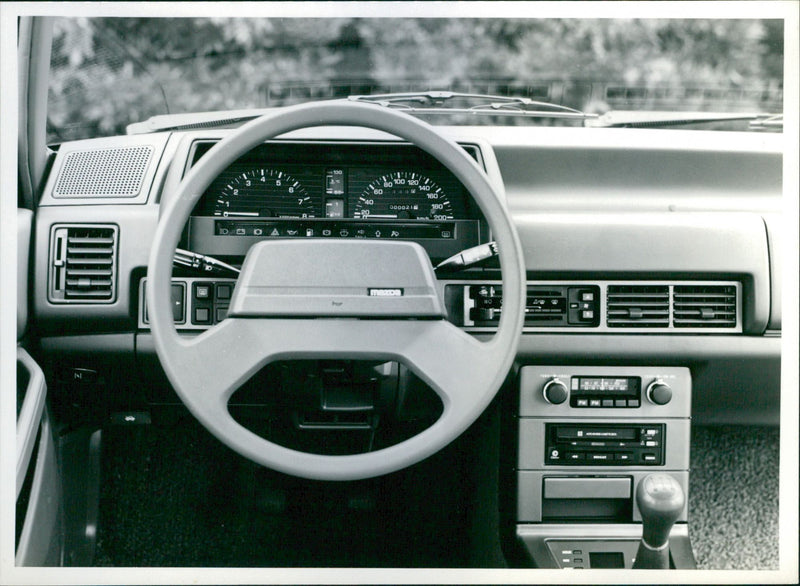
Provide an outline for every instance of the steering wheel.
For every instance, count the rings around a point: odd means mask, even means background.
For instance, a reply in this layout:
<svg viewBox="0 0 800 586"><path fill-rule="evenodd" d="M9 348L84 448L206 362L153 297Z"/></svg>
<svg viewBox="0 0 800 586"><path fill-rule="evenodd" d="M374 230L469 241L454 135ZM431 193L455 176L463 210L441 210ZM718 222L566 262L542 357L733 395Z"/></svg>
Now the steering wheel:
<svg viewBox="0 0 800 586"><path fill-rule="evenodd" d="M382 475L410 466L437 452L466 430L484 411L500 387L513 363L524 320L525 272L521 246L508 211L482 170L458 144L440 135L432 126L408 115L374 104L333 101L288 107L249 122L214 146L197 162L162 209L149 260L147 296L151 330L159 360L177 394L197 420L229 448L259 464L295 476L321 480L355 480ZM469 191L487 219L499 248L504 304L497 331L489 340L480 341L447 321L429 257L417 243L370 240L309 239L261 241L248 250L226 319L197 336L179 335L173 322L170 295L173 256L184 226L197 201L213 180L237 158L269 139L297 129L324 126L359 126L385 131L420 147L444 164ZM266 364L280 360L331 358L394 361L404 364L438 394L443 404L442 414L429 428L402 442L373 452L331 456L295 451L268 441L236 422L226 407L233 392ZM368 291L363 284L370 282L377 292Z"/></svg>

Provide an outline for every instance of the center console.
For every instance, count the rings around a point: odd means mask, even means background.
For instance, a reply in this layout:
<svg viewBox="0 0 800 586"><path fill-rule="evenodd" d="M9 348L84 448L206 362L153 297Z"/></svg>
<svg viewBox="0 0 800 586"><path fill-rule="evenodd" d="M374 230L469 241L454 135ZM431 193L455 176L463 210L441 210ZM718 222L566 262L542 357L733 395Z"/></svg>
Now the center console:
<svg viewBox="0 0 800 586"><path fill-rule="evenodd" d="M519 424L517 479L516 537L531 566L545 568L633 568L642 535L642 515L635 496L638 485L654 473L671 476L688 496L691 398L691 377L687 368L665 367L615 367L525 366L520 371ZM688 535L687 518L688 507L685 503L669 535L670 567L695 568Z"/></svg>

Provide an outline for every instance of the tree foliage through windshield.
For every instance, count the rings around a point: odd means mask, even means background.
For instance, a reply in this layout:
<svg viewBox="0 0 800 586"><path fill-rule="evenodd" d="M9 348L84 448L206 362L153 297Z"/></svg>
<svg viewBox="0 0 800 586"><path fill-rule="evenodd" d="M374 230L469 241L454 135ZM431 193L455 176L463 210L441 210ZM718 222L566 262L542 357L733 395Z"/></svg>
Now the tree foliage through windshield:
<svg viewBox="0 0 800 586"><path fill-rule="evenodd" d="M123 133L126 125L159 114L264 107L358 94L429 90L445 90L522 96L595 112L616 109L747 111L782 111L783 23L779 20L480 19L381 19L89 18L61 18L55 23L48 119L49 139L55 141Z"/></svg>

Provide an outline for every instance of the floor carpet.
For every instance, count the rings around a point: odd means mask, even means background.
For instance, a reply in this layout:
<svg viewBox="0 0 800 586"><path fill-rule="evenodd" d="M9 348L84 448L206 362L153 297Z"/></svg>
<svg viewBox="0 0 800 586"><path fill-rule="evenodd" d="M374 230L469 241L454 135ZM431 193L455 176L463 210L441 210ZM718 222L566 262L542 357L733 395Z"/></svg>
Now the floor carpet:
<svg viewBox="0 0 800 586"><path fill-rule="evenodd" d="M417 476L401 472L368 481L332 483L299 480L259 467L231 452L192 420L171 426L112 427L104 431L103 474L96 564L114 566L243 567L266 566L299 567L412 567L462 566L469 564L466 526L469 510L457 496L459 489L469 490L470 481L463 458L447 448L416 469Z"/></svg>
<svg viewBox="0 0 800 586"><path fill-rule="evenodd" d="M698 567L703 569L774 570L779 568L778 534L779 504L779 431L777 427L726 426L722 427L695 427L692 434L689 509L690 535Z"/></svg>
<svg viewBox="0 0 800 586"><path fill-rule="evenodd" d="M402 473L362 483L307 483L257 467L230 452L192 420L179 425L110 428L104 431L104 450L97 565L134 566L358 566L385 567L466 566L472 563L462 555L471 545L464 534L471 521L466 506L457 495L468 494L476 481L467 469L453 462L468 461L475 456L443 451L416 472L423 480ZM779 430L765 427L697 427L692 432L690 490L690 535L699 569L778 569L778 506Z"/></svg>

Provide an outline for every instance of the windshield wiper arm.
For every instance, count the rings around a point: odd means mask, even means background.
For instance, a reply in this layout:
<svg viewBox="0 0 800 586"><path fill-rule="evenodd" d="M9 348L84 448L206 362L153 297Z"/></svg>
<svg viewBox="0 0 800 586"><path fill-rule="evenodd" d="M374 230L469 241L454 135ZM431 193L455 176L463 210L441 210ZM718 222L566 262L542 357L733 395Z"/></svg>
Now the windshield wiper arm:
<svg viewBox="0 0 800 586"><path fill-rule="evenodd" d="M257 109L234 110L227 112L202 112L178 114L159 115L153 116L144 121L130 124L126 127L126 133L129 135L178 130L191 130L209 128L217 128L227 126L235 126L259 117L271 111L269 108Z"/></svg>
<svg viewBox="0 0 800 586"><path fill-rule="evenodd" d="M750 121L749 125L750 129L757 130L783 130L783 114L777 114L775 115L766 115Z"/></svg>
<svg viewBox="0 0 800 586"><path fill-rule="evenodd" d="M349 101L365 102L417 114L463 114L521 116L545 118L565 118L584 119L597 118L596 114L585 113L579 110L558 104L538 101L523 97L463 93L446 91L429 91L367 95L353 95L348 97Z"/></svg>
<svg viewBox="0 0 800 586"><path fill-rule="evenodd" d="M545 118L570 118L583 120L597 117L597 114L590 114L561 105L537 101L522 97L512 97L439 91L415 93L402 93L349 96L346 100L374 104L417 114L459 114L517 116ZM274 110L274 108L236 110L227 112L202 112L153 116L142 122L128 124L126 131L128 135L179 130L188 130L240 125ZM461 104L468 104L461 107L453 107L452 103L444 104L452 99Z"/></svg>
<svg viewBox="0 0 800 586"><path fill-rule="evenodd" d="M741 121L750 121L751 128L782 128L783 120L783 114L746 113L692 112L636 111L620 111L610 111L594 120L587 120L584 124L588 127L613 128L654 128L718 122Z"/></svg>

